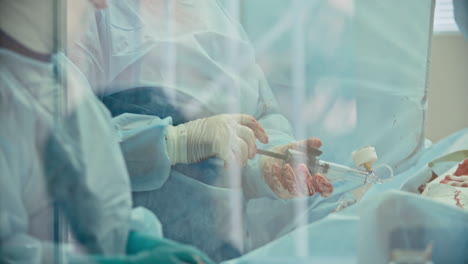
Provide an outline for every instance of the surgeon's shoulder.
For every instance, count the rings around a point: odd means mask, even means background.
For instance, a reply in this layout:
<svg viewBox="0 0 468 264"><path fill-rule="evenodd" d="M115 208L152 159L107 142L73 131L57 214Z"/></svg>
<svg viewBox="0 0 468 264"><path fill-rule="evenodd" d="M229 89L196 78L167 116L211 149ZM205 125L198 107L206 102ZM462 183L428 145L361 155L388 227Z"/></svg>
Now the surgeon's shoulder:
<svg viewBox="0 0 468 264"><path fill-rule="evenodd" d="M19 134L24 135L33 133L37 128L37 123L40 118L40 112L37 106L38 104L33 100L31 95L19 85L16 85L10 81L4 79L5 75L1 73L0 74L0 131L2 135L9 134L13 137ZM32 134L27 136L33 136Z"/></svg>
<svg viewBox="0 0 468 264"><path fill-rule="evenodd" d="M12 81L8 79L5 73L0 73L0 83L1 87L0 92L0 115L3 116L15 114L14 110L18 111L21 110L22 105L25 111L30 107L26 100L20 85L15 85Z"/></svg>

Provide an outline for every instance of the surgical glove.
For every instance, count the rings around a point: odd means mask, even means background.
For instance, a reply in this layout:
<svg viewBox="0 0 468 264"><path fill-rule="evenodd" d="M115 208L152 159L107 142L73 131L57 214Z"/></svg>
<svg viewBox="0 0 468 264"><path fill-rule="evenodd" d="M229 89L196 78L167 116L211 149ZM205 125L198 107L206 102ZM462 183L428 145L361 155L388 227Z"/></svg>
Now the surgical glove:
<svg viewBox="0 0 468 264"><path fill-rule="evenodd" d="M229 167L234 164L238 164L245 167L248 159L253 159L256 154L256 139L263 143L268 143L268 136L260 124L252 116L243 114L225 114L213 116L208 118L195 120L175 127L171 126L167 128L166 135L167 151L172 164L183 163L189 164L194 163L214 157L217 157L224 160L225 167Z"/></svg>
<svg viewBox="0 0 468 264"><path fill-rule="evenodd" d="M283 161L275 158L264 156L260 161L260 165L263 170L263 176L265 181L277 196L282 199L286 199L311 196L317 193L324 197L327 197L331 195L333 191L333 187L327 179L322 175L318 173L313 176L310 173L305 163L298 163L297 165L285 164L282 167ZM295 142L284 145L273 147L271 151L279 153L285 153L289 149L305 152L308 147L320 148L322 144L321 140L317 138L309 138L309 139Z"/></svg>
<svg viewBox="0 0 468 264"><path fill-rule="evenodd" d="M441 181L442 184L447 184L456 187L468 187L468 175L466 176L459 176L447 175L444 180Z"/></svg>
<svg viewBox="0 0 468 264"><path fill-rule="evenodd" d="M440 182L443 184L447 184L456 187L468 187L468 159L466 159L460 164L459 164L457 169L453 175L448 175Z"/></svg>

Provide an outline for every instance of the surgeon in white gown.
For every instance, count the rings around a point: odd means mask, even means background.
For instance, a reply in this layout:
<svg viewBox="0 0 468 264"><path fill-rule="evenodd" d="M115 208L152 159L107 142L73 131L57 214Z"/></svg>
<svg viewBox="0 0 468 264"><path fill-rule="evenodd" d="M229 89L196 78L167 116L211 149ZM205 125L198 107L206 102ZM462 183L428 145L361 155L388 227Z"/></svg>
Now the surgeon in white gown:
<svg viewBox="0 0 468 264"><path fill-rule="evenodd" d="M54 40L60 37L53 29L54 1L35 1L28 0L6 1L0 1L0 123L0 263L53 263L57 261L79 263L140 263L156 262L161 263L212 263L209 259L197 250L162 238L158 221L152 213L142 208L132 209L129 177L119 145L119 136L113 128L110 114L92 92L87 81L75 66L62 54L56 52ZM73 22L80 21L82 12L91 7L85 0L68 2L74 13L68 17L70 21L68 35L72 38L76 34ZM93 1L96 6L105 6L105 1ZM57 80L67 80L63 84ZM88 258L87 253L95 255Z"/></svg>
<svg viewBox="0 0 468 264"><path fill-rule="evenodd" d="M151 121L155 128L143 137L133 137L131 131L123 136L129 139L122 147L131 178L135 204L144 206L156 213L162 222L164 233L170 238L196 245L216 259L224 259L233 257L274 239L286 225L295 219L290 217L294 206L289 207L290 212L284 211L288 201L282 199L313 196L307 201L313 204L326 202L318 193L325 197L331 194L332 186L325 181L325 185L309 184L307 179L312 177L306 168L290 168L280 168L278 160L256 156L241 170L224 168L222 160L213 158L200 162L179 162L170 157L161 160L158 156L164 147L157 144L173 130L194 120L229 113L250 115L256 119L268 134L268 144L260 137L256 144L258 148L283 151L287 148L306 149L310 147L320 147L320 140L314 138L296 142L292 136L291 125L278 111L275 99L255 59L254 51L241 27L227 13L218 1L181 1L111 1L107 10L97 12L88 31L69 51L70 58L82 71L97 94L99 94L114 116L124 113L150 114L160 117L160 121ZM334 209L336 200L322 210L316 210L315 219L325 216ZM148 150L145 156L137 155L131 149L145 146ZM144 119L139 124L148 124ZM270 207L273 203L280 207Z"/></svg>

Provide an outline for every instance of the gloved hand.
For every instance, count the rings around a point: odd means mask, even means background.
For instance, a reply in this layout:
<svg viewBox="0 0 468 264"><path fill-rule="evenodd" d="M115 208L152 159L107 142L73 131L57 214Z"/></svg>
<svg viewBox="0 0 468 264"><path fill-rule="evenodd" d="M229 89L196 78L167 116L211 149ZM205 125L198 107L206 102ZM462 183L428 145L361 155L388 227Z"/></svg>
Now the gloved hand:
<svg viewBox="0 0 468 264"><path fill-rule="evenodd" d="M456 187L468 187L468 175L466 176L459 176L447 175L444 180L441 181L441 183L450 185Z"/></svg>
<svg viewBox="0 0 468 264"><path fill-rule="evenodd" d="M457 169L453 175L448 175L440 182L443 184L447 184L456 187L468 187L468 159L466 159L460 164L459 164Z"/></svg>
<svg viewBox="0 0 468 264"><path fill-rule="evenodd" d="M312 177L305 163L300 163L293 168L291 164L285 164L282 168L283 161L275 158L264 156L260 161L260 166L262 166L264 179L269 186L278 197L282 199L286 199L311 196L318 193L324 197L327 197L331 195L333 191L333 187L327 179L322 175L318 173L313 176ZM307 150L307 147L320 148L322 144L321 140L317 138L309 138L309 139L295 142L284 145L273 147L271 151L279 153L286 153L287 149L292 149L303 152Z"/></svg>
<svg viewBox="0 0 468 264"><path fill-rule="evenodd" d="M215 264L207 256L195 248L190 246L183 245L173 241L165 239L161 239L134 232L130 232L127 247L127 256L97 256L78 258L76 258L70 262L73 264L96 263L97 264L151 264L155 263L176 264Z"/></svg>
<svg viewBox="0 0 468 264"><path fill-rule="evenodd" d="M247 159L254 159L256 152L256 139L263 143L268 143L268 136L260 124L252 116L243 114L224 114L214 116L207 118L195 120L175 127L171 126L167 128L166 135L167 151L172 164L183 163L189 164L201 161L215 156L224 160L225 168L237 164L244 167L247 163Z"/></svg>

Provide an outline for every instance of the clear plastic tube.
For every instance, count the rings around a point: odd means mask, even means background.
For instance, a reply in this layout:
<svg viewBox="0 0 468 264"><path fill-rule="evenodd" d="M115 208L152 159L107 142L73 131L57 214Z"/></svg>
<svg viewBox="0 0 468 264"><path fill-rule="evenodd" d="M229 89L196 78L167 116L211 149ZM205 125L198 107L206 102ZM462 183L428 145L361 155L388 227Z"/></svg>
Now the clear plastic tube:
<svg viewBox="0 0 468 264"><path fill-rule="evenodd" d="M338 164L324 161L320 160L318 163L318 167L316 171L320 173L326 177L326 178L332 182L337 181L341 181L345 180L363 184L365 184L366 180L369 175L369 173L365 171L362 171L345 166Z"/></svg>
<svg viewBox="0 0 468 264"><path fill-rule="evenodd" d="M297 164L306 162L311 173L320 173L326 177L330 182L339 181L349 181L361 184L378 184L386 182L392 179L393 175L393 170L389 165L385 164L378 165L371 171L357 169L335 163L324 161L319 159L320 151L318 150L308 155L302 152L292 150L288 150L286 154L282 154L259 149L256 153L283 160L286 163Z"/></svg>
<svg viewBox="0 0 468 264"><path fill-rule="evenodd" d="M385 182L391 181L394 175L392 167L387 164L381 164L379 165L374 167L374 171L375 175L377 175L379 179Z"/></svg>
<svg viewBox="0 0 468 264"><path fill-rule="evenodd" d="M383 183L389 180L393 177L393 171L390 166L383 164L375 168L379 170L369 171L355 169L347 166L321 160L318 160L316 167L314 171L318 172L322 174L329 180L332 182L337 181L348 181L355 182L361 184L378 184Z"/></svg>

